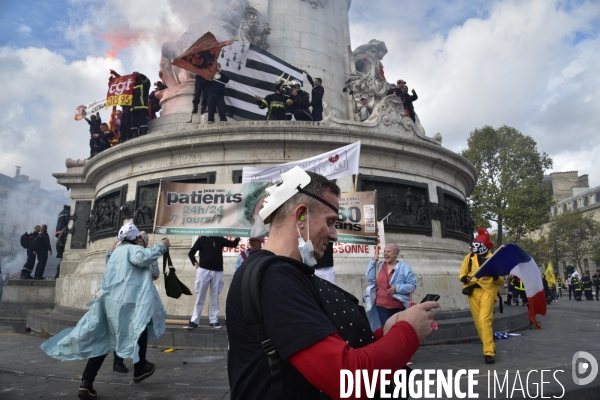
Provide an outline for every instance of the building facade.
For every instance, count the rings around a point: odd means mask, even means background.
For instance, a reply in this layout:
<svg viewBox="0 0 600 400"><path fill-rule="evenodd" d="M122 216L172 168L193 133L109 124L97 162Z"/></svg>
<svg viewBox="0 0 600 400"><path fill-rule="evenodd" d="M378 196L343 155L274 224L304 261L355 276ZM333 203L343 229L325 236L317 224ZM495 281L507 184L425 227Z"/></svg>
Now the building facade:
<svg viewBox="0 0 600 400"><path fill-rule="evenodd" d="M559 172L553 173L544 177L544 181L550 185L554 199L556 203L550 209L551 220L532 236L536 238L549 234L553 224L552 220L564 213L573 211L582 213L584 216L592 218L597 221L600 221L600 186L590 188L589 184L588 175L583 175L579 176L577 171L569 171L567 172ZM593 274L600 269L600 262L593 261L592 254L588 254L583 260L582 269L589 274ZM558 265L554 269L558 268L559 274L564 277L568 272L572 272L573 268L571 260L563 259L559 256Z"/></svg>

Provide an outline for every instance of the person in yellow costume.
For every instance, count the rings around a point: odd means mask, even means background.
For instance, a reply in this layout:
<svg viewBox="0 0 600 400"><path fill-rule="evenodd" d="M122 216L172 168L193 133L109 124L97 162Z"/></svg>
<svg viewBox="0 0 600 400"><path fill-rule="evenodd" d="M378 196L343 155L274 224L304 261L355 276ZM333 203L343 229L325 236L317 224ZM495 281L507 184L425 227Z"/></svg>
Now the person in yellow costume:
<svg viewBox="0 0 600 400"><path fill-rule="evenodd" d="M479 268L487 258L491 257L492 253L493 243L491 243L489 234L485 228L478 228L476 237L471 245L472 252L464 258L458 278L463 284L463 294L467 294L470 308L476 327L479 337L483 344L483 350L485 362L491 364L495 362L495 354L496 354L492 324L493 320L494 305L497 301L498 287L504 285L504 278L500 276L476 278L472 276Z"/></svg>

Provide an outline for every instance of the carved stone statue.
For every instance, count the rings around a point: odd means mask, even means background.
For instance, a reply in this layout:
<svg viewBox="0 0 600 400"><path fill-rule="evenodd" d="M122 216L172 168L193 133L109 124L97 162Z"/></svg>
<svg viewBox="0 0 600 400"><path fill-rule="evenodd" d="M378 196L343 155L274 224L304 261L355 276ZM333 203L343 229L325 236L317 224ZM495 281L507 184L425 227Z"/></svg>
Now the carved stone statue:
<svg viewBox="0 0 600 400"><path fill-rule="evenodd" d="M352 71L346 78L346 84L349 91L353 92L354 100L358 105L362 96L367 97L373 107L386 96L387 92L392 86L386 81L383 69L382 59L387 54L388 50L384 42L379 40L373 39L367 43L357 47L352 53L353 60Z"/></svg>

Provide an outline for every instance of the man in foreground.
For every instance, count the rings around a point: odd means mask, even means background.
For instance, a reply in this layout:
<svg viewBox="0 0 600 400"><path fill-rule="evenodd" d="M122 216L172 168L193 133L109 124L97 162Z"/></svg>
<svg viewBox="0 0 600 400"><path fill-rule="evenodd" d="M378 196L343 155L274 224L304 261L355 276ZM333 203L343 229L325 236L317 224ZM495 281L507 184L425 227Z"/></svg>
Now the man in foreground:
<svg viewBox="0 0 600 400"><path fill-rule="evenodd" d="M363 309L355 297L332 284L315 276L313 267L323 254L329 242L338 240L335 225L338 218L340 188L319 174L303 172L298 166L281 175L283 182L266 190L269 194L259 214L264 221L272 224L269 240L264 250L253 252L235 274L228 295L226 309L229 342L228 371L232 400L270 399L275 397L268 360L254 327L249 325L243 312L242 285L247 269L253 267L261 257L278 256L268 267L263 268L259 291L264 319L263 329L275 348L281 372L282 399L311 399L340 398L340 369L363 369L372 374L374 369L402 370L418 348L420 341L431 333L432 309L439 306L434 302L423 303L391 317L382 328L372 332Z"/></svg>

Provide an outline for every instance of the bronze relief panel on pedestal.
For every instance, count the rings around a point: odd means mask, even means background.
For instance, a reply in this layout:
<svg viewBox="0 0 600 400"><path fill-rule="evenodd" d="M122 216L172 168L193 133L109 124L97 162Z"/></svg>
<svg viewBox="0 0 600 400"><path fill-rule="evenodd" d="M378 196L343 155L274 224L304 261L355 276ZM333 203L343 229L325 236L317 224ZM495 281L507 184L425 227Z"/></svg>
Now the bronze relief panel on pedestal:
<svg viewBox="0 0 600 400"><path fill-rule="evenodd" d="M386 232L411 233L432 236L431 207L429 197L428 185L424 183L389 178L360 175L360 190L365 191L377 190L377 220L387 217L384 223Z"/></svg>
<svg viewBox="0 0 600 400"><path fill-rule="evenodd" d="M87 223L87 227L89 231L90 239L93 241L99 239L117 235L118 231L122 225L123 218L121 208L125 201L127 190L127 184L121 187L110 191L96 198Z"/></svg>

